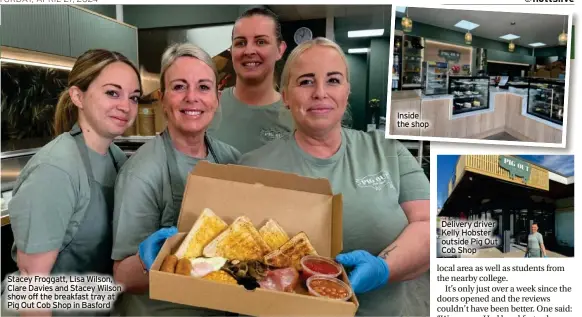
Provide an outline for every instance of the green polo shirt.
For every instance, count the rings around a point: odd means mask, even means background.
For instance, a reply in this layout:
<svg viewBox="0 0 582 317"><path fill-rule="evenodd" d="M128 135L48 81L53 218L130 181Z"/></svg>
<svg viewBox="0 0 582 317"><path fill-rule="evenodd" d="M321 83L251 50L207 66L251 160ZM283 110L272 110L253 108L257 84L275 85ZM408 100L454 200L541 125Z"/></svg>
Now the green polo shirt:
<svg viewBox="0 0 582 317"><path fill-rule="evenodd" d="M330 158L322 159L311 156L300 148L292 135L274 141L259 149L246 154L241 157L239 164L267 169L283 171L316 178L327 178L330 182L334 193L341 193L343 197L343 252L361 249L366 250L373 254L378 254L394 241L409 223L400 203L417 200L428 200L430 196L429 182L418 162L402 144L396 140L385 139L383 134L376 132L369 133L344 128L341 133L342 141L339 150ZM400 316L406 312L404 304L406 297L414 294L406 294L404 284L400 283L392 283L380 289L358 296L360 306L357 314L369 316Z"/></svg>
<svg viewBox="0 0 582 317"><path fill-rule="evenodd" d="M234 87L230 87L222 91L220 99L220 105L208 130L209 135L234 147L244 154L245 153L258 148L272 141L289 134L293 131L293 121L289 110L285 108L281 100L271 104L262 106L255 106L246 104L237 99L233 93Z"/></svg>

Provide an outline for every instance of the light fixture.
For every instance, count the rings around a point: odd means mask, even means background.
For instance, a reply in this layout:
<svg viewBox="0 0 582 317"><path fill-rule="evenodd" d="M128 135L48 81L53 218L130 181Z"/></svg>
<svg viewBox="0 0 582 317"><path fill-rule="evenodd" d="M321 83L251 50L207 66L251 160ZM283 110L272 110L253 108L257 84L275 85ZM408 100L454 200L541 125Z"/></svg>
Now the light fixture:
<svg viewBox="0 0 582 317"><path fill-rule="evenodd" d="M508 40L512 40L520 38L521 37L513 34L506 34L506 35L499 37L502 39Z"/></svg>
<svg viewBox="0 0 582 317"><path fill-rule="evenodd" d="M406 12L406 8L408 7L404 6L397 6L396 9L397 12L404 13Z"/></svg>
<svg viewBox="0 0 582 317"><path fill-rule="evenodd" d="M351 54L358 54L367 53L369 52L369 48L350 48L352 49L348 49L348 53Z"/></svg>
<svg viewBox="0 0 582 317"><path fill-rule="evenodd" d="M72 67L70 67L59 65L49 64L34 62L18 60L14 59L4 58L0 58L0 63L11 63L24 65L37 66L42 67L59 69L68 70L72 70Z"/></svg>
<svg viewBox="0 0 582 317"><path fill-rule="evenodd" d="M408 16L408 7L406 10L406 16L402 18L401 24L404 32L408 32L407 33L412 31L413 23L413 22Z"/></svg>
<svg viewBox="0 0 582 317"><path fill-rule="evenodd" d="M465 44L471 44L472 42L472 35L469 30L468 32L467 30L467 32L464 37L465 41Z"/></svg>
<svg viewBox="0 0 582 317"><path fill-rule="evenodd" d="M348 36L349 38L358 37L365 37L378 36L382 36L384 33L384 29L371 29L367 30L349 31L348 32Z"/></svg>
<svg viewBox="0 0 582 317"><path fill-rule="evenodd" d="M546 46L546 44L545 43L537 42L535 43L528 44L529 46L536 47Z"/></svg>
<svg viewBox="0 0 582 317"><path fill-rule="evenodd" d="M478 25L480 24L476 24L470 21L465 20L462 20L457 23L458 24L453 25L458 28L464 29L468 31L470 31L480 26Z"/></svg>
<svg viewBox="0 0 582 317"><path fill-rule="evenodd" d="M513 34L508 34L501 37L499 37L506 40L510 40L510 42L508 46L508 51L510 52L514 52L515 48L515 44L513 42L514 39L517 39L521 37ZM510 24L512 29L514 29L516 23L513 20Z"/></svg>
<svg viewBox="0 0 582 317"><path fill-rule="evenodd" d="M564 17L563 31L562 32L559 36L558 38L560 46L561 45L567 45L568 38L568 34L565 31L565 29L566 17Z"/></svg>

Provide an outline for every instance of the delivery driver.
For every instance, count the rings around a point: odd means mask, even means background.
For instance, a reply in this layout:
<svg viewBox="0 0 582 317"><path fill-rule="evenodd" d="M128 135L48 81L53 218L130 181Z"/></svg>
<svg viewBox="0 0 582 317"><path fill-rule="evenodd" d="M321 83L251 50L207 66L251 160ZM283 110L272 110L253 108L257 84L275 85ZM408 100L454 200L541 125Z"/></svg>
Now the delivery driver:
<svg viewBox="0 0 582 317"><path fill-rule="evenodd" d="M209 134L233 146L243 153L256 149L273 140L288 134L292 131L292 119L289 113L283 106L280 95L275 88L274 74L276 62L282 58L286 48L281 31L281 26L277 17L271 10L260 8L254 8L245 12L235 23L233 30L231 51L233 67L236 74L236 86L223 90L220 97L220 107L209 130Z"/></svg>
<svg viewBox="0 0 582 317"><path fill-rule="evenodd" d="M14 236L13 257L17 264L20 275L79 274L112 274L113 263L110 259L112 240L113 189L118 170L127 159L125 154L112 142L114 138L123 134L134 122L141 92L139 72L127 58L119 53L102 50L89 50L78 58L68 76L68 88L61 94L55 111L55 133L57 137L38 151L21 171L9 205L10 218Z"/></svg>
<svg viewBox="0 0 582 317"><path fill-rule="evenodd" d="M343 193L344 253L338 256L337 260L350 269L349 278L360 304L357 315L382 316L401 316L407 314L404 305L407 295L401 281L412 279L427 271L429 267L429 183L423 171L413 156L397 140L386 140L381 133L368 133L341 128L341 120L347 105L350 88L348 67L342 50L336 43L324 38L318 38L301 44L290 54L283 71L281 81L282 96L285 104L290 107L295 123L296 129L294 134L272 142L259 149L243 155L239 164L294 173L305 176L330 179L334 193Z"/></svg>
<svg viewBox="0 0 582 317"><path fill-rule="evenodd" d="M116 281L125 286L126 291L122 296L118 307L121 314L133 316L142 315L200 315L215 314L224 315L224 313L216 312L149 299L148 290L149 279L143 268L149 270L161 246L158 242L175 233L187 176L199 160L207 160L214 163L228 164L236 162L240 155L237 149L206 135L206 130L211 121L218 106L216 67L208 54L199 48L190 44L177 44L168 48L162 56L161 75L160 79L163 109L167 118L167 129L159 136L145 144L130 158L118 177L115 190L115 207L113 223L113 246L112 257L115 261L114 274Z"/></svg>
<svg viewBox="0 0 582 317"><path fill-rule="evenodd" d="M531 232L528 236L527 249L524 257L547 257L546 250L544 245L543 236L538 231L538 225L534 223L531 226Z"/></svg>

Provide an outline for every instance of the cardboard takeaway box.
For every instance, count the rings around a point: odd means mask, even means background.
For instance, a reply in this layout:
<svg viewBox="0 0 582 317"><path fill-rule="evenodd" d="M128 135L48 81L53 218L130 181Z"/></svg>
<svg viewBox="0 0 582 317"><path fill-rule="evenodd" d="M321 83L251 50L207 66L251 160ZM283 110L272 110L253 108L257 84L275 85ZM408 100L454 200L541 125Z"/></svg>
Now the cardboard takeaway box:
<svg viewBox="0 0 582 317"><path fill-rule="evenodd" d="M283 315L288 316L354 316L359 305L355 296L346 302L300 294L307 291L303 289L297 289L295 294L258 288L254 290L248 290L240 285L232 285L159 271L160 266L167 255L175 252L204 208L210 208L230 225L238 216L248 216L258 230L270 218L275 219L291 237L301 231L306 233L319 255L330 257L335 257L342 249L342 195L333 195L328 180L302 177L298 175L241 166L212 164L205 161L198 163L188 178L178 222L179 233L165 242L150 271L150 298L182 304L248 315L263 316ZM349 284L345 271L342 275L343 281Z"/></svg>

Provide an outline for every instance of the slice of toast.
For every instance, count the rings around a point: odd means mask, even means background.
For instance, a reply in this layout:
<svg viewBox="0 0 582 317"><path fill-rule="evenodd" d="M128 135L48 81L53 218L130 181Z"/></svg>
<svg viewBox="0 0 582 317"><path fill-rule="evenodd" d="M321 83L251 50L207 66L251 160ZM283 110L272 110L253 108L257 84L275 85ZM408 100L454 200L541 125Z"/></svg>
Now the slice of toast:
<svg viewBox="0 0 582 317"><path fill-rule="evenodd" d="M222 257L231 260L247 261L252 260L262 261L265 254L269 253L271 250L252 223L249 218L242 216L236 219L231 225L204 248L203 253L204 257Z"/></svg>
<svg viewBox="0 0 582 317"><path fill-rule="evenodd" d="M280 247L290 239L286 232L283 229L275 220L269 219L265 225L258 230L261 236L269 246L271 250L275 250Z"/></svg>
<svg viewBox="0 0 582 317"><path fill-rule="evenodd" d="M209 208L205 208L202 213L198 218L175 254L179 259L186 258L191 259L202 256L203 248L222 232L228 228L228 224L219 217Z"/></svg>
<svg viewBox="0 0 582 317"><path fill-rule="evenodd" d="M307 235L304 232L300 232L284 244L279 248L271 252L264 257L264 263L268 265L281 268L288 267L293 267L298 270L301 270L301 266L300 262L303 257L307 255L317 255L317 252L310 242Z"/></svg>

